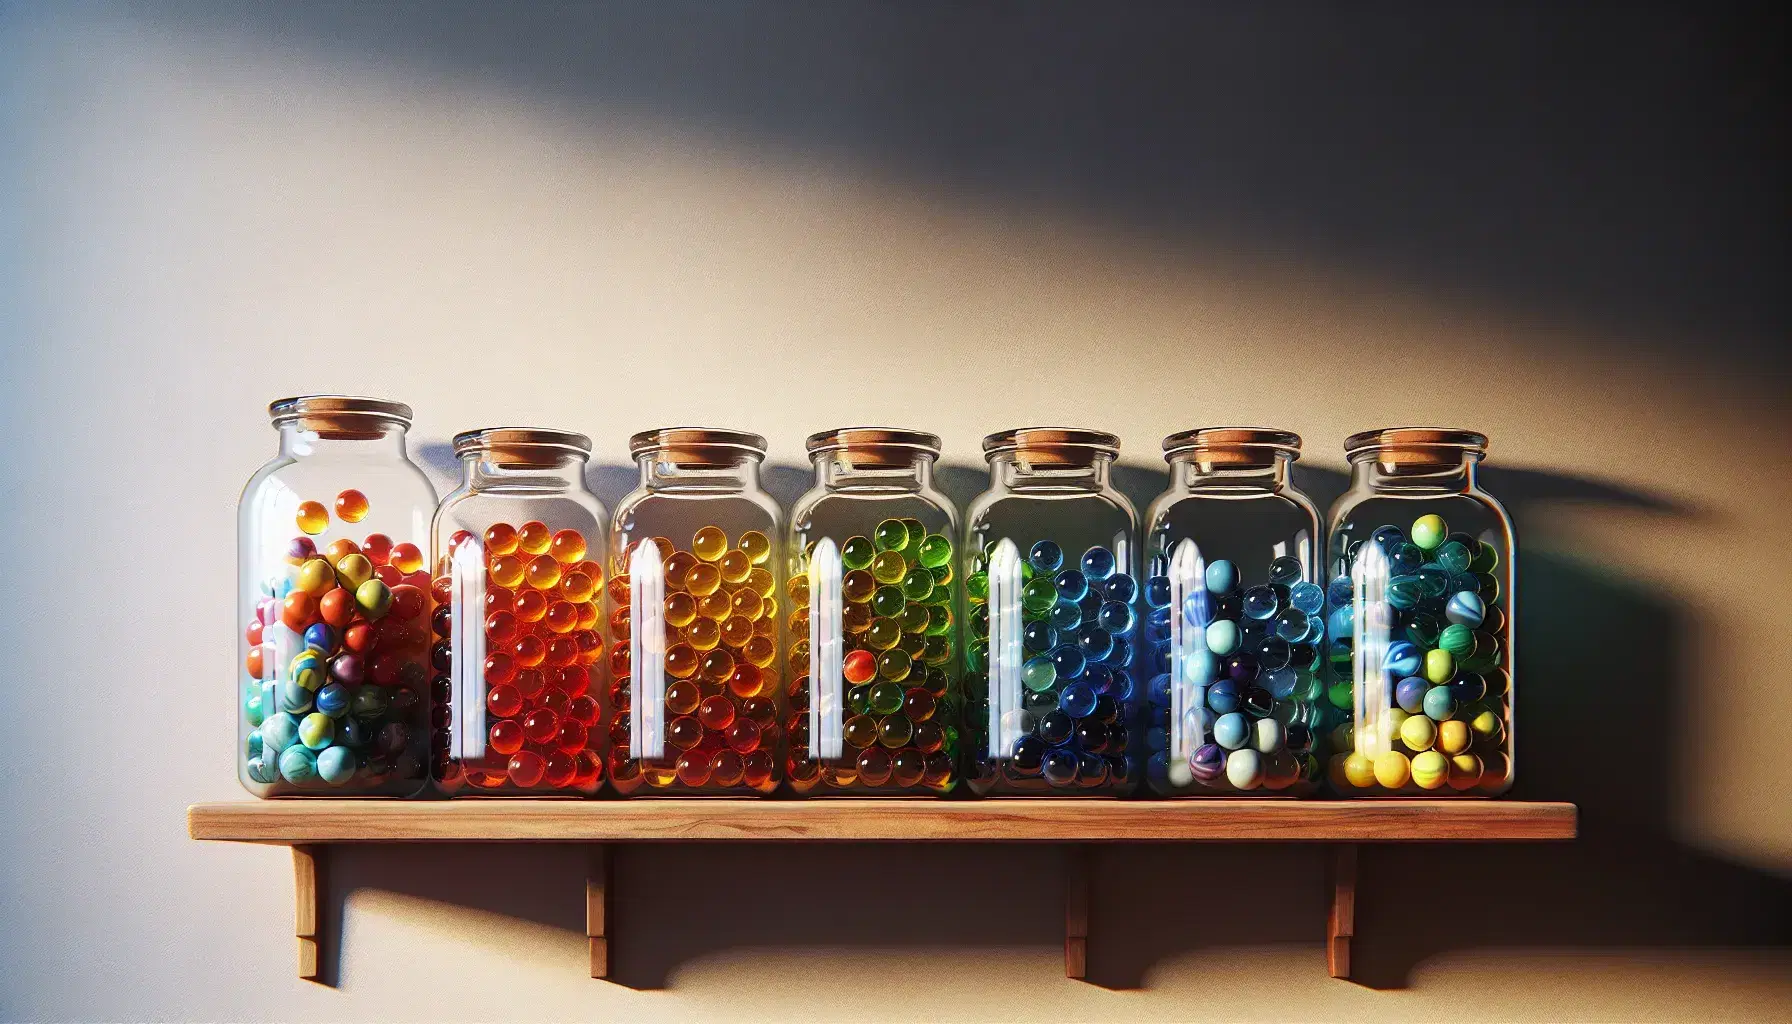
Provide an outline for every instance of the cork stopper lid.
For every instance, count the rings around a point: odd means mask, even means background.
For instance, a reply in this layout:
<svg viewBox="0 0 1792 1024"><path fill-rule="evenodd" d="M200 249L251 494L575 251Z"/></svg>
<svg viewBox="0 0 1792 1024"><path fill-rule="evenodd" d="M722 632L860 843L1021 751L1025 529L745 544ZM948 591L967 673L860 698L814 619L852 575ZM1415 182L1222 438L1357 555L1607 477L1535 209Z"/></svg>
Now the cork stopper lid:
<svg viewBox="0 0 1792 1024"><path fill-rule="evenodd" d="M1112 433L1078 428L1048 427L1025 427L998 432L985 436L982 446L986 460L993 460L998 454L1015 453L1017 461L1031 466L1044 468L1088 466L1103 458L1112 459L1118 455L1121 440Z"/></svg>
<svg viewBox="0 0 1792 1024"><path fill-rule="evenodd" d="M843 459L855 467L870 468L911 466L919 456L936 459L941 454L942 442L938 435L901 428L876 427L846 427L811 434L806 441L806 449L812 458L838 452Z"/></svg>
<svg viewBox="0 0 1792 1024"><path fill-rule="evenodd" d="M1484 456L1489 439L1482 433L1467 430L1431 427L1394 427L1362 432L1350 436L1345 443L1347 458L1353 462L1371 459L1390 467L1446 467L1460 464L1465 455Z"/></svg>
<svg viewBox="0 0 1792 1024"><path fill-rule="evenodd" d="M584 460L592 450L592 442L587 436L571 432L540 428L500 427L476 429L458 434L453 439L454 454L462 457L474 454L502 466L526 467L556 465L572 455Z"/></svg>
<svg viewBox="0 0 1792 1024"><path fill-rule="evenodd" d="M369 440L384 436L394 425L406 430L412 422L412 409L407 405L399 402L368 397L329 395L308 395L283 398L270 403L268 410L271 423L278 427L294 422L302 429L332 440Z"/></svg>
<svg viewBox="0 0 1792 1024"><path fill-rule="evenodd" d="M1278 458L1298 459L1301 451L1301 437L1293 432L1263 427L1202 427L1171 434L1162 441L1166 462L1188 456L1201 465L1230 468L1259 468L1273 466Z"/></svg>
<svg viewBox="0 0 1792 1024"><path fill-rule="evenodd" d="M637 459L651 453L656 460L688 468L719 468L736 465L746 456L762 459L767 451L767 439L754 433L722 428L690 427L669 427L635 433L630 440L630 454Z"/></svg>

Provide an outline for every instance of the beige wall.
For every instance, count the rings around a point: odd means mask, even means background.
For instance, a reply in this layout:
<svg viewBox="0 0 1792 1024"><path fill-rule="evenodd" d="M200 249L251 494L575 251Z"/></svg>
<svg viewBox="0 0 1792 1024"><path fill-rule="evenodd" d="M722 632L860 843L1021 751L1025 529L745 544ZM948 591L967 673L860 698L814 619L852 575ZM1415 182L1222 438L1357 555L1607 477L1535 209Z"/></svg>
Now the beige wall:
<svg viewBox="0 0 1792 1024"><path fill-rule="evenodd" d="M1635 316L1571 313L1498 287L1454 287L1299 245L1217 198L1208 230L1155 229L1074 197L992 188L817 135L745 131L648 94L612 99L565 83L627 76L601 60L553 64L542 80L466 57L498 20L430 58L434 37L397 17L122 9L0 4L0 408L8 498L0 506L11 584L0 589L7 733L0 751L0 1017L24 1019L1233 1020L1734 1020L1783 1018L1792 995L1792 795L1784 781L1792 559L1785 359L1723 308L1667 323L1641 288ZM274 447L262 410L270 397L319 389L391 395L418 409L415 437L437 457L453 430L506 421L577 428L596 438L606 500L623 487L626 434L649 425L701 420L761 430L788 467L811 429L870 420L924 426L945 436L956 488L972 486L981 434L1015 423L1077 421L1123 435L1128 488L1149 497L1161 435L1196 423L1275 422L1308 438L1314 490L1336 493L1345 433L1397 421L1460 423L1493 436L1492 485L1517 511L1524 558L1521 793L1582 802L1587 837L1572 847L1376 850L1365 856L1357 986L1324 978L1319 852L1268 847L1121 850L1103 854L1090 984L1060 977L1057 851L953 847L627 851L619 865L618 985L585 980L574 850L366 849L339 858L330 891L346 905L334 988L294 981L286 851L188 842L181 813L189 801L245 798L232 776L231 603L236 492ZM554 42L553 19L534 11L513 53ZM704 906L710 872L726 872L727 907ZM1427 381L1393 395L1379 375L1403 369ZM766 60L837 58L787 41ZM775 19L701 40L789 30Z"/></svg>

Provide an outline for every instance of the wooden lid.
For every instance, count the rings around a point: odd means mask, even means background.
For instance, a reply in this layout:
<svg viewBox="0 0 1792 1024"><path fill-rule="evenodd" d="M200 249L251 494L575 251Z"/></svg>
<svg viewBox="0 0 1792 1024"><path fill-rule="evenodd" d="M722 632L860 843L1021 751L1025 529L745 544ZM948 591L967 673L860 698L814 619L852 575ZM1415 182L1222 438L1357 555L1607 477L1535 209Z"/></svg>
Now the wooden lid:
<svg viewBox="0 0 1792 1024"><path fill-rule="evenodd" d="M840 452L847 462L860 467L896 467L912 465L917 457L924 456L937 459L941 452L941 439L935 434L901 428L875 427L848 427L819 432L806 438L806 449L812 457L831 452Z"/></svg>
<svg viewBox="0 0 1792 1024"><path fill-rule="evenodd" d="M1205 427L1182 431L1165 437L1162 444L1167 462L1182 457L1191 457L1200 464L1244 468L1274 465L1276 458L1285 456L1292 460L1299 458L1302 443L1300 436L1292 432L1267 427Z"/></svg>
<svg viewBox="0 0 1792 1024"><path fill-rule="evenodd" d="M1395 466L1447 466L1459 464L1466 454L1485 455L1489 439L1483 434L1468 430L1432 427L1394 427L1362 432L1350 436L1345 443L1347 458L1354 462L1371 458L1386 465Z"/></svg>
<svg viewBox="0 0 1792 1024"><path fill-rule="evenodd" d="M544 466L558 464L570 454L585 460L592 448L592 441L585 435L560 430L537 428L504 427L478 429L457 434L452 441L457 457L476 453L488 460L505 466Z"/></svg>
<svg viewBox="0 0 1792 1024"><path fill-rule="evenodd" d="M640 432L630 438L630 454L636 458L651 453L656 460L692 468L723 467L738 464L744 455L762 459L767 449L767 439L757 434L724 428L672 427Z"/></svg>
<svg viewBox="0 0 1792 1024"><path fill-rule="evenodd" d="M283 398L270 403L268 409L271 422L277 427L296 422L300 428L328 439L374 439L385 435L393 425L407 429L412 420L412 409L400 402L367 397L331 395L308 395Z"/></svg>
<svg viewBox="0 0 1792 1024"><path fill-rule="evenodd" d="M1005 453L1015 453L1018 461L1041 467L1071 467L1092 465L1098 458L1112 459L1118 455L1121 440L1112 433L1078 428L1046 427L1028 427L1008 430L987 435L981 443L986 461Z"/></svg>

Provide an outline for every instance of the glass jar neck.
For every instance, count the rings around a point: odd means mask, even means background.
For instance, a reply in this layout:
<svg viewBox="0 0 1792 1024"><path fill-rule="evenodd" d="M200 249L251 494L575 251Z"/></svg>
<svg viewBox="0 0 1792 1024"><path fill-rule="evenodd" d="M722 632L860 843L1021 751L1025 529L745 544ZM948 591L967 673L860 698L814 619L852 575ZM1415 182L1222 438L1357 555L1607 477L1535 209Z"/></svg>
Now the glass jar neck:
<svg viewBox="0 0 1792 1024"><path fill-rule="evenodd" d="M1474 451L1444 452L1429 450L1417 454L1396 449L1386 449L1357 456L1352 463L1352 488L1388 493L1439 494L1468 492L1477 488L1477 469L1481 456Z"/></svg>
<svg viewBox="0 0 1792 1024"><path fill-rule="evenodd" d="M406 459L406 426L398 422L368 418L365 423L355 423L352 430L319 430L307 425L301 418L277 424L279 434L279 453L282 458L297 460L320 456L333 458Z"/></svg>
<svg viewBox="0 0 1792 1024"><path fill-rule="evenodd" d="M681 493L727 493L760 490L760 458L744 453L733 459L708 461L701 464L685 463L663 460L657 453L647 452L639 456L640 486L647 491Z"/></svg>
<svg viewBox="0 0 1792 1024"><path fill-rule="evenodd" d="M1231 458L1211 453L1191 453L1175 456L1169 461L1171 489L1186 492L1241 494L1280 492L1288 486L1292 459L1287 453L1276 452L1268 456L1267 463L1259 458Z"/></svg>
<svg viewBox="0 0 1792 1024"><path fill-rule="evenodd" d="M990 459L992 486L1019 492L1098 492L1109 488L1112 456L1098 453L1087 461L1077 460L1068 462L1061 457L1033 458L1026 451L1010 451L993 455Z"/></svg>
<svg viewBox="0 0 1792 1024"><path fill-rule="evenodd" d="M524 461L499 461L491 451L480 449L462 454L463 485L473 491L519 493L562 493L586 490L585 473L587 458L580 454L562 451L544 452L539 459L534 458Z"/></svg>
<svg viewBox="0 0 1792 1024"><path fill-rule="evenodd" d="M869 457L847 450L816 453L814 460L816 485L832 491L868 493L914 493L932 489L934 458L930 455L910 452L899 456L882 456Z"/></svg>

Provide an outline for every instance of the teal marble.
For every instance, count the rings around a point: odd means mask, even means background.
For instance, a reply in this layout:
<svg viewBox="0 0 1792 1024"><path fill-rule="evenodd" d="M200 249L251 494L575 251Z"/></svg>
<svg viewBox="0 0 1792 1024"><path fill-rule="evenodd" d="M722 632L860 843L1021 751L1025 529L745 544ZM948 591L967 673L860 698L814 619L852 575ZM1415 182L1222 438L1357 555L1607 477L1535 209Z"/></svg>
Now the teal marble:
<svg viewBox="0 0 1792 1024"><path fill-rule="evenodd" d="M295 784L305 784L316 778L316 754L302 744L288 747L280 753L278 760L280 774L289 782Z"/></svg>
<svg viewBox="0 0 1792 1024"><path fill-rule="evenodd" d="M298 720L291 713L279 712L269 717L261 728L265 748L276 754L283 752L287 747L298 742Z"/></svg>
<svg viewBox="0 0 1792 1024"><path fill-rule="evenodd" d="M1224 656L1234 653L1241 646L1242 638L1237 622L1219 618L1208 625L1205 634L1208 649L1215 655Z"/></svg>
<svg viewBox="0 0 1792 1024"><path fill-rule="evenodd" d="M352 779L357 767L357 759L353 751L341 746L332 746L321 751L317 756L315 768L318 776L328 784L335 786L343 785Z"/></svg>

